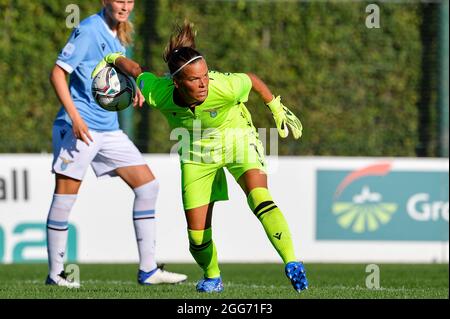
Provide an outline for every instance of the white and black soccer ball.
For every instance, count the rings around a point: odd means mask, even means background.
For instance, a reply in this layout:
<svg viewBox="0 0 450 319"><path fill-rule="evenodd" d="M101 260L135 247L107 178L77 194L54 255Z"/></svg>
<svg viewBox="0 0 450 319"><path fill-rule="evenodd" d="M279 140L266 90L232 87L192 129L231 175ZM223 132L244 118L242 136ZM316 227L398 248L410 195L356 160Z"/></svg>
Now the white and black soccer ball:
<svg viewBox="0 0 450 319"><path fill-rule="evenodd" d="M110 111L120 111L125 109L131 105L136 94L136 83L132 78L126 75L116 68L112 66L108 65L99 72L94 78L92 84L92 94L97 103L104 109Z"/></svg>

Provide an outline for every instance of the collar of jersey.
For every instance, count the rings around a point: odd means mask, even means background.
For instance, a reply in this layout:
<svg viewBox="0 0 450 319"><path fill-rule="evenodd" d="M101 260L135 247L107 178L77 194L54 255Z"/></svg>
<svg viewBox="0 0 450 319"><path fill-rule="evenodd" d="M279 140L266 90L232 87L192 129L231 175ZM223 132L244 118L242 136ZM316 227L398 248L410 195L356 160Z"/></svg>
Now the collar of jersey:
<svg viewBox="0 0 450 319"><path fill-rule="evenodd" d="M117 37L117 33L116 33L112 30L111 29L109 26L106 22L104 14L104 9L103 9L99 12L99 16L101 17L101 20L108 32L115 38Z"/></svg>
<svg viewBox="0 0 450 319"><path fill-rule="evenodd" d="M175 102L174 96L175 90L175 86L172 92L171 96L172 104L180 108L185 109L191 111L195 116L195 112L188 106L181 106L176 103ZM204 107L206 100L204 102L196 106L194 109L195 111L198 107L199 110L201 107Z"/></svg>

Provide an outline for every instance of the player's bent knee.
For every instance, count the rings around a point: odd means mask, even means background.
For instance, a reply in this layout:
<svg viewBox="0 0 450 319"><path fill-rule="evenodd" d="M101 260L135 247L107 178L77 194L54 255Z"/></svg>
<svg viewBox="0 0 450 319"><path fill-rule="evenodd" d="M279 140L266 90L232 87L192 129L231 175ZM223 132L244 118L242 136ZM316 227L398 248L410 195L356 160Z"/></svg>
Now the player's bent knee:
<svg viewBox="0 0 450 319"><path fill-rule="evenodd" d="M144 183L149 183L155 180L157 180L156 179L148 165L143 165L138 167L139 170L138 177L139 175Z"/></svg>
<svg viewBox="0 0 450 319"><path fill-rule="evenodd" d="M55 190L54 194L65 195L76 195L78 192L81 185L81 181L64 175L56 174Z"/></svg>
<svg viewBox="0 0 450 319"><path fill-rule="evenodd" d="M135 193L136 197L145 198L155 198L158 196L160 187L159 182L156 178L151 181L146 183L145 184L133 189L134 193Z"/></svg>

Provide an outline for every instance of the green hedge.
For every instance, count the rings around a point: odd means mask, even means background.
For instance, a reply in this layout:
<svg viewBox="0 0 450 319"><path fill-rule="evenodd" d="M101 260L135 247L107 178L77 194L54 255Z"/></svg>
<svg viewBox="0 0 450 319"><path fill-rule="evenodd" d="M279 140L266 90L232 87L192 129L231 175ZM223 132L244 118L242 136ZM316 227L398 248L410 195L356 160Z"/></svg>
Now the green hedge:
<svg viewBox="0 0 450 319"><path fill-rule="evenodd" d="M2 104L0 108L0 152L32 152L51 151L51 138L52 124L59 107L59 103L49 82L49 73L55 62L57 56L71 32L66 26L66 6L74 1L49 0L43 1L11 0L0 0L0 72L1 80L0 93ZM80 9L86 16L98 8L98 4L94 5L91 1L79 1Z"/></svg>
<svg viewBox="0 0 450 319"><path fill-rule="evenodd" d="M280 153L288 155L415 156L419 141L419 101L421 96L422 56L425 44L421 36L423 4L381 3L381 29L367 29L365 25L367 2L328 2L153 0L149 1L136 1L135 22L137 31L134 58L162 75L167 70L162 60L162 52L174 23L182 22L185 16L195 23L198 30L197 47L206 57L211 69L229 72L254 72L267 82L275 94L281 95L285 104L298 114L304 124L304 134L300 142L289 138L279 142ZM65 6L73 1L50 1L0 0L0 67L2 104L0 108L0 152L30 152L51 151L51 125L59 106L48 80L48 75L58 53L71 31L65 27ZM157 110L134 111L135 141L143 152L166 153L171 148L168 125ZM266 128L274 127L270 112L253 93L248 105L257 127ZM98 1L78 1L83 18L99 10Z"/></svg>

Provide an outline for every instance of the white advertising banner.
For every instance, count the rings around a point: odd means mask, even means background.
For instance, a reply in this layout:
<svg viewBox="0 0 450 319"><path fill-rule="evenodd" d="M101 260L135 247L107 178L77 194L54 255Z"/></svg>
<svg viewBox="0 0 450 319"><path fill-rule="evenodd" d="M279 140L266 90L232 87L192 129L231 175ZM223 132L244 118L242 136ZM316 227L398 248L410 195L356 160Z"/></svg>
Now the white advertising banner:
<svg viewBox="0 0 450 319"><path fill-rule="evenodd" d="M448 159L303 157L268 157L269 169L269 187L275 202L284 214L289 224L298 258L308 262L448 262L448 204L449 172ZM38 155L0 154L0 263L46 262L46 220L54 188L54 178L50 172L52 156L48 154ZM137 262L138 258L132 219L133 192L118 178L98 179L90 169L84 180L71 215L67 257L73 262L88 263L108 263ZM230 201L216 203L213 218L213 235L221 262L281 262L259 222L247 206L246 197L231 176L227 174ZM160 195L156 207L157 229L157 250L158 262L194 262L189 252L186 225L181 199L179 163L176 157L167 155L145 155L147 162L160 182Z"/></svg>

